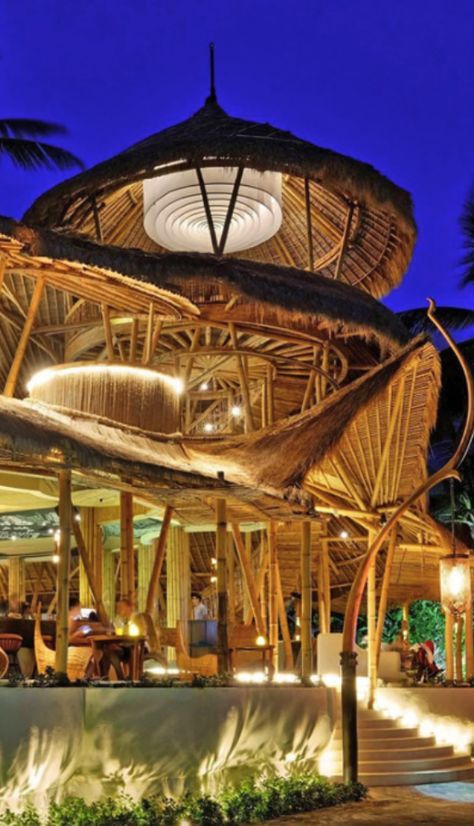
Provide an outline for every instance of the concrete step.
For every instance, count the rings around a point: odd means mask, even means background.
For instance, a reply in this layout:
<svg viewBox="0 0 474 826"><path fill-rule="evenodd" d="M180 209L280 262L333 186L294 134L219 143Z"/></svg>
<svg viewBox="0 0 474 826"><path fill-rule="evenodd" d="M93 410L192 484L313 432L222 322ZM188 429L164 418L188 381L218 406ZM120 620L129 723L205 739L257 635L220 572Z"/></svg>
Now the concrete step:
<svg viewBox="0 0 474 826"><path fill-rule="evenodd" d="M359 759L371 761L385 761L388 756L390 760L419 759L435 757L447 757L453 754L453 747L449 745L442 746L434 745L429 745L424 747L418 747L401 749L395 748L388 750L384 747L383 749L368 749L361 747L359 751Z"/></svg>
<svg viewBox="0 0 474 826"><path fill-rule="evenodd" d="M369 737L359 738L359 749L383 749L387 751L394 749L412 749L430 746L434 746L436 743L434 736L429 736L423 737L415 734L410 736L405 736L387 737L387 739L382 739L379 737ZM342 747L342 737L335 737L331 742L331 746L335 748Z"/></svg>
<svg viewBox="0 0 474 826"><path fill-rule="evenodd" d="M378 773L383 769L384 773L390 772L394 773L407 772L422 772L434 770L448 769L465 766L468 759L467 754L453 754L445 757L433 756L435 757L417 759L411 756L407 756L401 760L386 759L385 761L361 759L359 763L359 770L361 774L374 773Z"/></svg>
<svg viewBox="0 0 474 826"><path fill-rule="evenodd" d="M384 786L415 785L450 782L464 782L474 780L474 763L471 761L466 761L465 765L460 765L455 767L435 770L431 769L424 771L374 772L365 772L361 770L359 774L359 781L368 786ZM330 778L335 781L341 781L343 776L336 771Z"/></svg>
<svg viewBox="0 0 474 826"><path fill-rule="evenodd" d="M417 728L404 728L396 726L383 727L366 728L358 729L359 741L373 740L377 739L382 740L386 739L390 740L408 738L416 738L419 736ZM335 739L342 739L342 734L341 730L335 729Z"/></svg>
<svg viewBox="0 0 474 826"><path fill-rule="evenodd" d="M377 717L366 718L366 719L358 717L357 726L359 731L368 729L381 728L398 728L399 724L397 721L389 718ZM341 729L341 723L339 719L335 725L334 729L337 730Z"/></svg>

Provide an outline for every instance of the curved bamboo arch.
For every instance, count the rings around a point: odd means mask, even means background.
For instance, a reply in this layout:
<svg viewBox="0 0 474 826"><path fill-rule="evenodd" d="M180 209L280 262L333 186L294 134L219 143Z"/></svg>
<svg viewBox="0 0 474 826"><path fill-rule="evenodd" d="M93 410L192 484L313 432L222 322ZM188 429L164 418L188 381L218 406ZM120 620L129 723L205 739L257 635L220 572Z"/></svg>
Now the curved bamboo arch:
<svg viewBox="0 0 474 826"><path fill-rule="evenodd" d="M370 566L403 513L423 495L440 482L450 478L460 480L461 476L457 468L463 461L474 436L474 380L470 369L462 353L451 336L443 326L435 317L436 304L433 299L428 299L429 305L427 314L429 318L443 336L453 350L462 368L466 381L468 395L466 420L458 445L451 459L435 473L429 477L412 493L410 497L400 504L378 534L366 554L354 580L347 603L343 634L343 652L354 652L356 627L362 596L366 583Z"/></svg>

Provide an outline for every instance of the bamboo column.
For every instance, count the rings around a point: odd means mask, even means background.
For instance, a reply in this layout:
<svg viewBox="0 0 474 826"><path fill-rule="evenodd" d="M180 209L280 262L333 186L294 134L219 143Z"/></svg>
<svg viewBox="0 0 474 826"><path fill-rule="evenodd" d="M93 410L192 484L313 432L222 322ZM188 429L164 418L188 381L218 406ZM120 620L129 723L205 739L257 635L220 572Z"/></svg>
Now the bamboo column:
<svg viewBox="0 0 474 826"><path fill-rule="evenodd" d="M474 644L473 635L472 612L472 602L469 602L465 615L465 637L466 659L466 679L468 681L474 677Z"/></svg>
<svg viewBox="0 0 474 826"><path fill-rule="evenodd" d="M188 629L188 621L190 617L190 604L191 580L189 546L189 536L181 527L170 527L168 531L168 539L166 548L167 610L167 626L176 627L177 623L181 623L182 635L186 646L189 638ZM174 661L176 656L174 648L168 648L168 661Z"/></svg>
<svg viewBox="0 0 474 826"><path fill-rule="evenodd" d="M301 545L301 677L310 677L312 670L312 636L311 621L312 591L311 576L312 572L311 557L311 522L306 520L302 522Z"/></svg>
<svg viewBox="0 0 474 826"><path fill-rule="evenodd" d="M375 652L377 666L379 661L383 631L387 606L389 587L394 556L397 540L397 532L393 531L389 539L383 579L381 589L378 612L376 629ZM403 619L402 621L402 632L403 630Z"/></svg>
<svg viewBox="0 0 474 826"><path fill-rule="evenodd" d="M96 576L94 566L93 555L91 552L91 545L87 548L80 525L76 520L72 519L71 526L79 552L81 564L83 565L89 588L92 600L103 623L107 622L108 618L102 599L101 581L99 582ZM92 528L89 532L89 538L97 540L97 534L96 527L93 523Z"/></svg>
<svg viewBox="0 0 474 826"><path fill-rule="evenodd" d="M223 674L229 671L228 619L227 565L227 537L226 500L219 497L216 501L216 547L217 569L217 643L218 673Z"/></svg>
<svg viewBox="0 0 474 826"><path fill-rule="evenodd" d="M316 564L317 580L318 602L318 609L319 631L325 634L330 632L330 584L328 544L323 538L320 526L314 526L313 533L317 549Z"/></svg>
<svg viewBox="0 0 474 826"><path fill-rule="evenodd" d="M232 530L239 561L241 566L245 589L248 593L250 603L255 621L258 634L265 634L265 626L263 620L251 565L251 560L238 525L232 522Z"/></svg>
<svg viewBox="0 0 474 826"><path fill-rule="evenodd" d="M157 609L160 576L165 556L166 546L173 510L171 506L167 505L165 510L159 538L153 542L153 546L155 553L153 568L151 573L145 611L152 616L155 616Z"/></svg>
<svg viewBox="0 0 474 826"><path fill-rule="evenodd" d="M453 639L453 617L450 611L446 611L445 616L445 646L446 668L446 679L449 681L453 681L454 677L454 662Z"/></svg>
<svg viewBox="0 0 474 826"><path fill-rule="evenodd" d="M133 495L127 492L120 492L120 537L121 541L120 548L120 592L121 598L128 598L134 605L135 599L135 570L134 547L133 518Z"/></svg>
<svg viewBox="0 0 474 826"><path fill-rule="evenodd" d="M278 612L284 647L285 655L285 669L292 671L294 667L294 662L290 631L289 631L287 614L285 607L283 592L281 581L280 568L279 563L277 558L276 572L277 576L278 606Z"/></svg>
<svg viewBox="0 0 474 826"><path fill-rule="evenodd" d="M19 374L33 326L44 290L44 277L39 277L36 282L31 301L20 337L5 385L4 390L4 395L10 397L14 396Z"/></svg>
<svg viewBox="0 0 474 826"><path fill-rule="evenodd" d="M147 595L153 569L155 554L155 549L153 544L145 545L141 543L138 545L137 564L137 610L140 612L145 612L146 608Z"/></svg>
<svg viewBox="0 0 474 826"><path fill-rule="evenodd" d="M367 658L369 683L368 696L368 708L373 708L377 678L376 636L376 568L374 559L371 563L369 570L367 584L367 631L368 643ZM368 543L370 548L374 537L372 532L369 532Z"/></svg>
<svg viewBox="0 0 474 826"><path fill-rule="evenodd" d="M235 608L235 564L234 541L231 533L227 532L227 572L228 594L228 621L231 626L235 624L236 617Z"/></svg>
<svg viewBox="0 0 474 826"><path fill-rule="evenodd" d="M85 549L84 554L80 554L79 587L79 597L82 604L88 606L98 598L102 601L103 573L103 549L101 528L97 521L97 509L90 507L82 507L80 511L80 531ZM77 540L75 526L78 522L77 514L73 514L73 530Z"/></svg>
<svg viewBox="0 0 474 826"><path fill-rule="evenodd" d="M9 559L8 568L8 600L11 605L17 599L21 604L25 599L25 563L23 558L19 557L13 557Z"/></svg>
<svg viewBox="0 0 474 826"><path fill-rule="evenodd" d="M456 678L456 682L463 682L462 644L463 622L463 617L461 614L454 623L456 647L455 652Z"/></svg>
<svg viewBox="0 0 474 826"><path fill-rule="evenodd" d="M113 617L115 612L116 589L115 586L115 576L114 555L111 549L103 548L103 602L105 611L109 617Z"/></svg>
<svg viewBox="0 0 474 826"><path fill-rule="evenodd" d="M276 526L275 522L270 522L267 529L269 553L269 610L268 614L269 618L269 643L273 648L273 666L277 669L278 663L278 576L277 570L278 566L276 536Z"/></svg>
<svg viewBox="0 0 474 826"><path fill-rule="evenodd" d="M60 470L59 475L59 556L59 560L57 568L57 605L56 638L55 670L57 674L67 674L68 633L69 585L70 551L71 519L72 512L71 491L71 474L69 470Z"/></svg>

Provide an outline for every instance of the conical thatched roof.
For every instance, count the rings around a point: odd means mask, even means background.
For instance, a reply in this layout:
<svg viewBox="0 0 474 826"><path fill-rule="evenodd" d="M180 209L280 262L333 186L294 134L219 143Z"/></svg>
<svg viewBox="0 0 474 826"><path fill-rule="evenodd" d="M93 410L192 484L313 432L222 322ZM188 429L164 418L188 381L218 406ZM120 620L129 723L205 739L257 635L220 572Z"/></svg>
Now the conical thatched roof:
<svg viewBox="0 0 474 826"><path fill-rule="evenodd" d="M284 223L275 237L240 256L268 262L290 264L301 268L308 267L307 225L303 179L309 179L315 260L314 268L332 277L337 272L345 223L349 220L350 232L339 273L341 280L358 285L379 297L399 283L411 256L415 235L415 229L410 196L367 164L317 146L267 124L261 124L229 116L214 100L209 99L195 115L136 144L123 152L60 184L40 197L26 213L25 220L36 225L96 237L99 224L102 243L153 250L157 248L144 232L141 181L167 172L167 165L173 163L173 171L207 165L245 166L259 170L280 171L284 176L283 201Z"/></svg>

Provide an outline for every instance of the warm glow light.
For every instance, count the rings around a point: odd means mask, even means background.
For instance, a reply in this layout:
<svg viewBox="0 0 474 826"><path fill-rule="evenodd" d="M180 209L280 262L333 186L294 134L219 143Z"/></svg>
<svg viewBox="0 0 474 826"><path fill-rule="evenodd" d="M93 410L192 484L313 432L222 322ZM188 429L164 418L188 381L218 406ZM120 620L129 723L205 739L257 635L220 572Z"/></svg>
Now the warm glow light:
<svg viewBox="0 0 474 826"><path fill-rule="evenodd" d="M235 675L235 681L242 683L252 683L261 684L267 681L267 675L263 672L256 671L254 672L237 672Z"/></svg>
<svg viewBox="0 0 474 826"><path fill-rule="evenodd" d="M241 407L238 405L233 405L231 408L231 413L232 417L237 418L241 416Z"/></svg>
<svg viewBox="0 0 474 826"><path fill-rule="evenodd" d="M348 539L349 537L349 532L346 530L341 530L339 534L339 537L342 539Z"/></svg>
<svg viewBox="0 0 474 826"><path fill-rule="evenodd" d="M199 390L203 391L203 392L208 390L209 388L209 384L206 382L202 382L199 387Z"/></svg>
<svg viewBox="0 0 474 826"><path fill-rule="evenodd" d="M183 381L179 378L174 377L146 368L123 364L91 363L90 364L72 365L56 368L58 369L47 368L40 371L31 378L27 385L27 389L29 393L51 381L58 376L78 375L86 373L90 375L112 374L121 377L139 378L145 381L155 382L159 381L171 387L178 394L182 393L184 388Z"/></svg>
<svg viewBox="0 0 474 826"><path fill-rule="evenodd" d="M215 430L215 426L214 424L210 422L206 422L204 425L204 428L203 428L206 433L210 433L214 431Z"/></svg>
<svg viewBox="0 0 474 826"><path fill-rule="evenodd" d="M445 611L448 611L453 614L460 614L464 612L471 599L471 580L470 557L466 554L454 554L440 558L440 581L441 603Z"/></svg>
<svg viewBox="0 0 474 826"><path fill-rule="evenodd" d="M52 557L52 561L54 564L58 564L60 559L60 558L59 554L53 554Z"/></svg>
<svg viewBox="0 0 474 826"><path fill-rule="evenodd" d="M211 576L210 580L212 584L217 582L217 576Z"/></svg>
<svg viewBox="0 0 474 826"><path fill-rule="evenodd" d="M212 557L211 560L211 566L215 567L216 565L217 567L217 559L214 557Z"/></svg>
<svg viewBox="0 0 474 826"><path fill-rule="evenodd" d="M280 672L275 674L273 678L273 682L277 684L296 684L300 682L300 678L295 674L291 673Z"/></svg>
<svg viewBox="0 0 474 826"><path fill-rule="evenodd" d="M213 252L210 230L197 172L193 169L170 173L143 181L144 215L144 228L150 238L166 249L202 252ZM262 172L246 168L241 181L228 230L225 252L233 252L251 248L271 238L279 229L282 221L281 198L282 176L276 172ZM237 167L208 167L200 168L218 243L224 228L237 174Z"/></svg>
<svg viewBox="0 0 474 826"><path fill-rule="evenodd" d="M12 535L11 537L11 541L16 541L17 539L16 535Z"/></svg>
<svg viewBox="0 0 474 826"><path fill-rule="evenodd" d="M140 630L138 626L134 623L132 621L128 626L128 632L130 636L139 636Z"/></svg>
<svg viewBox="0 0 474 826"><path fill-rule="evenodd" d="M266 640L265 636L261 635L258 635L256 639L256 645L261 647L266 645Z"/></svg>

